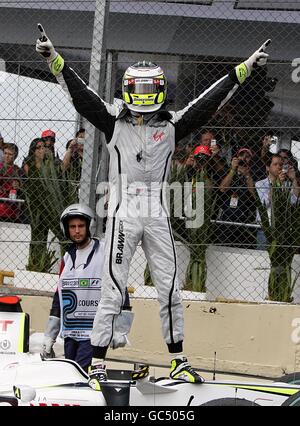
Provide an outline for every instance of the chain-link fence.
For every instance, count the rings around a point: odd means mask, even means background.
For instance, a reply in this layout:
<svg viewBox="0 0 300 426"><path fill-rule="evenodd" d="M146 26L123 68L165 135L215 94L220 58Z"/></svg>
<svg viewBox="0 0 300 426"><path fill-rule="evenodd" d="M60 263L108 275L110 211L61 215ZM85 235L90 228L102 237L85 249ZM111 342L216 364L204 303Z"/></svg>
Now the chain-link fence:
<svg viewBox="0 0 300 426"><path fill-rule="evenodd" d="M83 80L106 101L115 104L122 98L122 76L129 65L142 60L155 62L163 68L168 82L167 111L180 111L210 86L247 58L269 38L273 41L268 47L269 58L267 67L258 67L227 103L201 125L190 128L190 133L177 143L169 176L171 221L176 244L178 276L184 298L195 300L228 300L300 302L299 209L298 201L300 181L298 167L300 135L299 80L299 43L300 6L298 2L205 1L19 1L0 2L0 142L0 246L0 283L41 291L52 291L56 288L60 257L68 247L59 224L60 215L67 206L78 201L89 204L98 213L97 235L105 232L108 199L104 183L108 180L109 158L104 135L78 113L50 71L46 62L35 50L38 22L42 23L55 48ZM135 297L156 297L145 255L140 244L132 259L128 281ZM138 158L143 146L130 161L146 162L146 158ZM196 215L200 214L200 222L190 226ZM82 110L87 109L82 98Z"/></svg>

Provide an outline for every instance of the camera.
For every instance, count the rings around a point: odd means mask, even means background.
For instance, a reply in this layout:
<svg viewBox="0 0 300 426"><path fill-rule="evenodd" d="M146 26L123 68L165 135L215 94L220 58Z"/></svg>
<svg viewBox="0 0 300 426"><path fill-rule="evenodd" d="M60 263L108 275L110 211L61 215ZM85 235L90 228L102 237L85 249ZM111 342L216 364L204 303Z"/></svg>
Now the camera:
<svg viewBox="0 0 300 426"><path fill-rule="evenodd" d="M272 144L277 144L279 139L277 136L273 135L273 137L272 135L270 139L271 143Z"/></svg>
<svg viewBox="0 0 300 426"><path fill-rule="evenodd" d="M282 168L282 172L287 173L289 168L289 164L283 164Z"/></svg>
<svg viewBox="0 0 300 426"><path fill-rule="evenodd" d="M248 162L244 160L239 160L238 165L243 167L248 166Z"/></svg>
<svg viewBox="0 0 300 426"><path fill-rule="evenodd" d="M206 155L204 155L198 154L195 158L198 164L202 165L206 163L209 159L210 158Z"/></svg>
<svg viewBox="0 0 300 426"><path fill-rule="evenodd" d="M80 145L84 145L85 139L83 138L77 138L77 144Z"/></svg>

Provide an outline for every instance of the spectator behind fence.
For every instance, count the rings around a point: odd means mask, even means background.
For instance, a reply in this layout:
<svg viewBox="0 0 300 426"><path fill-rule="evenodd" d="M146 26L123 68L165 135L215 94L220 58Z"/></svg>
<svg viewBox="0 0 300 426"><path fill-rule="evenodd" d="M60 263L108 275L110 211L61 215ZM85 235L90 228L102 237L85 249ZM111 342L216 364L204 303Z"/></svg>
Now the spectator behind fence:
<svg viewBox="0 0 300 426"><path fill-rule="evenodd" d="M272 129L268 129L259 134L261 135L259 140L255 143L253 147L254 155L252 159L252 165L253 163L252 171L252 175L254 182L265 179L267 175L265 163L266 155L268 155L271 145L275 144L277 140L276 135L275 137L274 132Z"/></svg>
<svg viewBox="0 0 300 426"><path fill-rule="evenodd" d="M298 160L293 156L292 152L288 149L284 149L282 148L276 153L282 158L283 162L283 167L285 167L292 166L292 167L295 171L296 177L298 184L299 187L300 185L300 173L298 167Z"/></svg>
<svg viewBox="0 0 300 426"><path fill-rule="evenodd" d="M8 199L7 201L1 200L0 203L0 221L14 222L19 221L21 214L21 208L19 203L12 201L19 197L21 182L22 172L20 168L16 165L14 163L18 155L18 146L12 143L4 144L4 151L3 162L0 163L0 198L4 198Z"/></svg>
<svg viewBox="0 0 300 426"><path fill-rule="evenodd" d="M80 181L81 175L83 157L84 143L84 138L79 138L77 137L68 141L66 145L66 152L63 159L62 164L62 168L67 174L68 178L75 182L76 185Z"/></svg>
<svg viewBox="0 0 300 426"><path fill-rule="evenodd" d="M220 132L218 132L219 134L212 130L206 130L200 134L200 145L206 145L210 147L212 153L212 157L216 159L216 160L220 159L227 164L231 164L230 163L232 157L231 153L232 147L227 144Z"/></svg>
<svg viewBox="0 0 300 426"><path fill-rule="evenodd" d="M200 134L199 145L197 146L207 146L210 148L212 156L220 153L220 146L221 145L217 144L216 137L215 133L211 130L205 130Z"/></svg>
<svg viewBox="0 0 300 426"><path fill-rule="evenodd" d="M230 169L226 175L222 180L219 188L221 193L219 218L221 221L232 222L234 224L222 224L218 226L219 230L216 234L218 243L240 247L250 247L255 245L255 236L253 231L248 227L239 224L244 224L254 223L256 211L254 192L254 184L251 171L253 154L251 150L247 148L241 148L232 160Z"/></svg>
<svg viewBox="0 0 300 426"><path fill-rule="evenodd" d="M214 140L215 140L215 134L210 130L203 130L200 136L200 145L211 147L211 141Z"/></svg>
<svg viewBox="0 0 300 426"><path fill-rule="evenodd" d="M86 135L86 131L85 128L81 128L76 132L75 137L78 141L78 143L80 143L84 144L85 139Z"/></svg>
<svg viewBox="0 0 300 426"><path fill-rule="evenodd" d="M41 138L36 138L31 142L28 154L23 163L24 171L27 178L24 183L24 191L28 209L30 213L31 239L28 270L37 270L40 260L41 253L45 253L47 245L48 235L49 228L58 239L61 240L61 236L59 220L56 221L51 213L49 205L49 194L46 187L47 182L43 178L43 171L46 164L46 156L45 141ZM49 157L47 161L52 161Z"/></svg>
<svg viewBox="0 0 300 426"><path fill-rule="evenodd" d="M300 187L300 172L298 166L298 161L295 157L291 157L293 158L290 158L288 164L293 167L293 168L295 171L297 183L298 187Z"/></svg>
<svg viewBox="0 0 300 426"><path fill-rule="evenodd" d="M277 153L282 159L283 163L283 165L285 164L289 164L290 161L294 159L292 152L290 150L281 148Z"/></svg>
<svg viewBox="0 0 300 426"><path fill-rule="evenodd" d="M193 167L192 172L193 170L193 175L194 177L197 172L203 172L205 177L207 178L210 186L212 186L213 185L211 179L209 175L209 169L208 171L209 162L212 156L212 153L209 145L199 145L194 149L192 155L193 159L193 163L191 158L188 159L188 164L190 163Z"/></svg>
<svg viewBox="0 0 300 426"><path fill-rule="evenodd" d="M270 147L278 142L278 137L273 133L275 132L271 129L267 129L263 134L261 139L260 148L260 157L264 162L265 164L265 161L269 155L270 151Z"/></svg>
<svg viewBox="0 0 300 426"><path fill-rule="evenodd" d="M3 161L4 153L4 140L0 132L0 163L4 162Z"/></svg>
<svg viewBox="0 0 300 426"><path fill-rule="evenodd" d="M205 169L207 176L211 182L212 186L218 187L221 181L225 174L226 168L226 160L218 155L219 147L218 145L211 147L208 145L198 145L193 151L194 163L194 167L199 170Z"/></svg>
<svg viewBox="0 0 300 426"><path fill-rule="evenodd" d="M172 166L174 166L175 165L180 167L180 168L184 166L189 156L193 149L194 148L190 145L185 145L179 144L175 146L175 150L172 159Z"/></svg>
<svg viewBox="0 0 300 426"><path fill-rule="evenodd" d="M55 153L56 134L53 130L49 129L46 130L41 133L41 137L45 144L45 157L48 158L52 157L55 161L55 163L61 163L61 161L59 158L58 153Z"/></svg>
<svg viewBox="0 0 300 426"><path fill-rule="evenodd" d="M272 208L271 191L273 186L277 184L280 186L290 187L291 193L291 203L294 204L297 202L299 195L299 187L298 185L295 164L285 163L281 155L269 153L265 158L266 163L267 177L264 179L255 183L256 190L262 204L264 204L267 209L270 225L271 223L271 214ZM257 249L265 250L267 246L267 240L262 229L258 229L257 234ZM261 224L260 216L257 210L256 219L257 223Z"/></svg>

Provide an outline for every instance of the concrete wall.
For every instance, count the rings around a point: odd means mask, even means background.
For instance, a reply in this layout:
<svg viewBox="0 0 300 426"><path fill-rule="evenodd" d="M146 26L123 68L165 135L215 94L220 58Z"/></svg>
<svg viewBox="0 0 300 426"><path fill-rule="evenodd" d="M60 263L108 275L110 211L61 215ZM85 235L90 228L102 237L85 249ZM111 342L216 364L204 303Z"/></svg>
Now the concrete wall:
<svg viewBox="0 0 300 426"><path fill-rule="evenodd" d="M196 302L184 302L185 328L185 352L191 362L195 367L209 370L213 369L215 351L217 359L216 369L221 371L277 377L285 373L300 371L300 313L299 306L293 305L271 303L267 304L229 303L198 301ZM108 357L115 360L143 361L158 365L169 365L170 357L162 338L159 317L159 309L157 300L133 299L132 302L135 318L130 337L131 346L113 351L108 351ZM22 296L22 308L31 315L31 331L43 332L46 323L51 303L51 297L29 296Z"/></svg>

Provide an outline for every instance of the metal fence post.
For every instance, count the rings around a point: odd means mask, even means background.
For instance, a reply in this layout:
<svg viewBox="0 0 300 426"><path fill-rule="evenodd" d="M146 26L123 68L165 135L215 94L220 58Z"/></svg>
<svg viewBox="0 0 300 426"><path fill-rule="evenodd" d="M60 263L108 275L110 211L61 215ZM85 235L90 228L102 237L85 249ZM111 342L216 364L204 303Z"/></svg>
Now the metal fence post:
<svg viewBox="0 0 300 426"><path fill-rule="evenodd" d="M100 158L99 159L98 166L95 178L96 184L104 182L107 182L108 178L109 160L109 153L107 148L105 139L103 134L100 134L101 146ZM104 97L107 102L113 102L113 98L114 92L112 85L113 63L113 53L107 50L107 56L105 82ZM97 214L97 220L96 235L100 237L102 236L104 229L103 225L104 217ZM97 204L98 200L101 204L104 202L105 196L102 192L98 193L96 188L96 214L97 212ZM105 211L101 209L102 213Z"/></svg>
<svg viewBox="0 0 300 426"><path fill-rule="evenodd" d="M105 28L109 10L109 0L96 0L94 22L93 37L89 81L89 86L101 96L103 91L103 81L105 72L105 68L103 65L106 56L105 35ZM86 122L86 132L87 136L84 151L82 173L80 185L80 193L79 198L81 203L89 204L91 208L95 208L96 178L97 167L99 160L100 146L102 139L98 130L94 128L94 126L88 122Z"/></svg>

